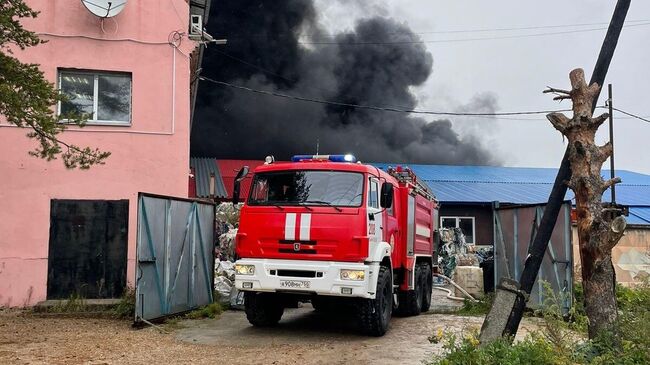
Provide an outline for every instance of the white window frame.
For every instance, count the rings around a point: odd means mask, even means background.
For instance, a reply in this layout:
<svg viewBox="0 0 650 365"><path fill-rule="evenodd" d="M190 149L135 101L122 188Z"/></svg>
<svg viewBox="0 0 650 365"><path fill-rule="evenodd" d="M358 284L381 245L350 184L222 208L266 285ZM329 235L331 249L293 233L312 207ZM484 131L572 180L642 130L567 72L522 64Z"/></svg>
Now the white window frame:
<svg viewBox="0 0 650 365"><path fill-rule="evenodd" d="M369 208L380 209L380 204L379 200L380 196L379 191L379 180L375 178L371 178L369 179L368 190L368 198L367 205ZM374 182L376 189L374 192L376 203L377 206L373 206L372 203L372 198L373 192L372 188Z"/></svg>
<svg viewBox="0 0 650 365"><path fill-rule="evenodd" d="M133 101L133 80L132 73L128 72L91 71L87 70L82 70L59 68L57 70L58 90L62 91L61 83L62 74L69 73L88 75L93 77L93 112L92 119L85 120L85 125L97 125L124 126L129 127L132 125ZM129 121L99 120L97 119L98 113L98 108L99 76L105 76L103 75L112 76L118 75L121 76L127 76L131 79L129 94L130 98L129 105ZM61 116L61 103L60 100L57 104L57 116ZM71 121L63 118L59 123L70 123Z"/></svg>
<svg viewBox="0 0 650 365"><path fill-rule="evenodd" d="M455 227L459 229L459 220L462 219L471 219L472 223L472 242L467 241L467 243L474 244L475 244L476 240L475 218L476 217L470 216L441 216L439 221L440 223L439 227L444 228L442 223L444 218L445 219L455 219Z"/></svg>

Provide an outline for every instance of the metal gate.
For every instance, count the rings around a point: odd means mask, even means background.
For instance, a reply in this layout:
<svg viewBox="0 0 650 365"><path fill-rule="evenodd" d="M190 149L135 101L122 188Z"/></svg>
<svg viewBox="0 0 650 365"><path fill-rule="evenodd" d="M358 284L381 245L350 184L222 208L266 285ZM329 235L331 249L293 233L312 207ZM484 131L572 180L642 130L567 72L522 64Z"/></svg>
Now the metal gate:
<svg viewBox="0 0 650 365"><path fill-rule="evenodd" d="M514 206L494 208L494 253L495 263L494 267L495 283L499 283L501 278L509 278L519 281L528 252L536 233L543 214L544 205ZM570 202L565 202L562 206L535 283L528 303L530 307L537 308L544 304L548 304L543 283L548 283L555 294L559 306L565 314L571 307L573 292L573 253L571 241L571 223L570 218L571 206Z"/></svg>
<svg viewBox="0 0 650 365"><path fill-rule="evenodd" d="M214 269L213 246L215 208L213 204L186 199L140 193L138 201L138 213L136 287L136 300L135 321L150 320L190 310L213 302L212 286Z"/></svg>

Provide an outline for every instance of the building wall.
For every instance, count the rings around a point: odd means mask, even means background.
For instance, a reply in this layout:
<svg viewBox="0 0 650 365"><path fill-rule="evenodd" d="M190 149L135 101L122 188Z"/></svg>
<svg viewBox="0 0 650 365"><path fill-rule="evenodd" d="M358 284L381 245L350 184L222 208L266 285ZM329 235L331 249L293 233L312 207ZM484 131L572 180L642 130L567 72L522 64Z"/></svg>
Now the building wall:
<svg viewBox="0 0 650 365"><path fill-rule="evenodd" d="M41 12L37 19L23 22L26 28L39 33L49 42L14 54L23 61L39 64L46 77L56 84L57 68L73 68L107 71L132 72L132 126L87 126L82 129L72 127L60 136L62 140L77 145L95 147L112 152L105 164L86 170L67 170L59 159L48 162L29 156L27 152L37 144L24 136L29 130L12 127L0 119L0 224L0 306L18 306L31 305L46 299L50 213L50 199L129 199L128 265L127 278L132 285L134 277L137 216L137 193L142 192L187 197L189 160L189 100L190 66L187 56L196 45L185 37L177 50L167 43L172 31L187 32L188 6L185 0L160 1L156 0L129 1L119 15L104 21L104 32L99 19L86 10L80 1L28 0L28 5Z"/></svg>
<svg viewBox="0 0 650 365"><path fill-rule="evenodd" d="M650 226L633 226L627 228L624 236L614 248L612 252L612 259L615 269L617 282L624 285L631 285L641 282L650 276ZM581 265L579 251L577 231L577 227L575 225L572 230L573 239L574 261L574 270L576 280L581 281Z"/></svg>
<svg viewBox="0 0 650 365"><path fill-rule="evenodd" d="M492 245L494 240L493 233L494 229L493 224L493 218L492 207L489 205L470 205L464 204L460 205L456 205L449 203L442 203L440 211L440 216L475 217L475 230L476 237L475 244L480 245Z"/></svg>

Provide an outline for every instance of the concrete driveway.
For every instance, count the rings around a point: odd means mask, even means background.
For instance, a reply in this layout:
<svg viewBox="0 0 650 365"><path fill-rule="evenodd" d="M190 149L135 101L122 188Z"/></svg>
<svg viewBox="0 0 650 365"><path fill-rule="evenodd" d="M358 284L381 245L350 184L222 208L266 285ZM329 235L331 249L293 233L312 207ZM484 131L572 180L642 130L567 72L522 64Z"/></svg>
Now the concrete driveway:
<svg viewBox="0 0 650 365"><path fill-rule="evenodd" d="M277 327L269 328L257 328L250 325L242 311L227 311L217 320L184 321L180 324L184 327L176 332L177 339L197 344L222 347L224 351L223 363L287 364L292 363L309 364L356 363L391 364L418 364L442 350L442 344L430 344L427 338L438 328L456 332L480 327L483 317L466 317L444 314L424 314L414 317L392 318L390 331L381 338L367 337L359 334L355 318L347 313L322 314L314 311L310 304L304 304L301 308L285 310L285 314Z"/></svg>

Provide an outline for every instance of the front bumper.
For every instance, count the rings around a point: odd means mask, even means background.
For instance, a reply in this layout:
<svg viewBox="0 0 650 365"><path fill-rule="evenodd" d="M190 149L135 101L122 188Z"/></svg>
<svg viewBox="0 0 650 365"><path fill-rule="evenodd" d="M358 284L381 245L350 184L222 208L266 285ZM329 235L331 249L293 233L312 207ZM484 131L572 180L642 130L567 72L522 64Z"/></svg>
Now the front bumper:
<svg viewBox="0 0 650 365"><path fill-rule="evenodd" d="M236 264L255 265L255 271L253 275L244 275L236 274L235 279L235 286L240 290L305 294L312 294L332 296L357 297L375 299L375 294L379 267L377 263L372 264L322 261L264 259L240 259ZM356 281L340 279L340 269L361 270L365 271L364 280ZM295 288L286 286L287 282L308 282L308 287ZM296 272L315 273L313 277L291 276L296 274Z"/></svg>

